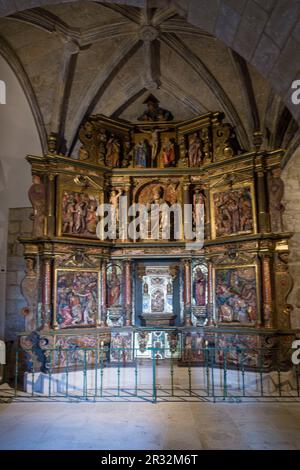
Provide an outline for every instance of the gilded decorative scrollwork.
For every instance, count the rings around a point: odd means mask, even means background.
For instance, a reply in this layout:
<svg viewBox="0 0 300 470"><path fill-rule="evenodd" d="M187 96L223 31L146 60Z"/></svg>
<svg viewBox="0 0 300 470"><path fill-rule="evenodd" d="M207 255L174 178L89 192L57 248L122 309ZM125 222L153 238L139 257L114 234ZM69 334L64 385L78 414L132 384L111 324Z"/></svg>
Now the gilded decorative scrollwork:
<svg viewBox="0 0 300 470"><path fill-rule="evenodd" d="M292 289L293 285L293 279L289 272L288 261L288 254L289 253L285 252L275 254L275 280L276 302L277 316L278 326L281 328L290 328L290 313L293 308L290 304L287 303L287 299Z"/></svg>
<svg viewBox="0 0 300 470"><path fill-rule="evenodd" d="M35 330L38 326L37 320L38 308L38 296L39 274L34 266L35 262L33 258L27 258L26 261L25 276L21 283L21 292L27 303L27 306L23 308L21 313L25 318L25 330L29 332Z"/></svg>
<svg viewBox="0 0 300 470"><path fill-rule="evenodd" d="M226 123L227 124L221 124L217 127L213 128L213 153L215 161L221 161L225 159L230 159L240 151L240 147L237 140L236 135L231 125Z"/></svg>

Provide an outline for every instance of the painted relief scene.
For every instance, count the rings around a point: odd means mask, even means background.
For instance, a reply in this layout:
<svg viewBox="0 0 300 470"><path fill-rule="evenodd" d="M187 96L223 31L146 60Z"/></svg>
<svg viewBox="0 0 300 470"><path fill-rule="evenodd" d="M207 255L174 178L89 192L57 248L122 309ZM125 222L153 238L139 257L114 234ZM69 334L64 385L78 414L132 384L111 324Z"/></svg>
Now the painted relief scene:
<svg viewBox="0 0 300 470"><path fill-rule="evenodd" d="M66 190L64 190L62 194L62 213L61 230L63 235L70 235L83 237L96 238L97 217L96 213L99 202L98 198L90 194L82 192L77 192Z"/></svg>
<svg viewBox="0 0 300 470"><path fill-rule="evenodd" d="M133 357L132 338L132 334L125 332L118 332L116 333L112 333L111 343L110 358L112 362L116 362L120 363L125 362L132 361Z"/></svg>
<svg viewBox="0 0 300 470"><path fill-rule="evenodd" d="M98 312L98 300L99 296L98 287L98 272L94 271L75 271L59 270L57 273L57 280L56 319L60 328L64 328L80 326L95 326Z"/></svg>
<svg viewBox="0 0 300 470"><path fill-rule="evenodd" d="M222 192L214 193L213 197L214 219L215 220L214 227L216 237L220 237L229 236L235 234L252 232L254 228L251 188L249 185L244 187Z"/></svg>
<svg viewBox="0 0 300 470"><path fill-rule="evenodd" d="M85 362L85 360L87 364L95 364L96 360L96 356L97 352L94 350L97 346L97 338L94 336L87 336L83 337L79 336L63 336L57 338L55 347L56 349L53 360L55 366L63 368L69 366L79 366Z"/></svg>
<svg viewBox="0 0 300 470"><path fill-rule="evenodd" d="M218 322L227 323L256 324L258 307L257 302L256 273L255 266L250 267L242 267L232 268L216 269L215 282L215 289L216 315Z"/></svg>

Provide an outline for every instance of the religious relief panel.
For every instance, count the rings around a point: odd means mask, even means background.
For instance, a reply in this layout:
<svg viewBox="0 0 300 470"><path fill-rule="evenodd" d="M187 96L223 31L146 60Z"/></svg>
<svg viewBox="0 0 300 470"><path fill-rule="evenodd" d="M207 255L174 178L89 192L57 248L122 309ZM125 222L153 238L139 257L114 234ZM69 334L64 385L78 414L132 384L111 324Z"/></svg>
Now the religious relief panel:
<svg viewBox="0 0 300 470"><path fill-rule="evenodd" d="M203 332L192 331L184 334L183 338L182 359L181 357L182 362L191 363L191 362L196 363L204 363L205 359L208 360L208 355L206 358L205 348L206 344L204 334Z"/></svg>
<svg viewBox="0 0 300 470"><path fill-rule="evenodd" d="M54 367L63 368L75 366L79 366L84 364L88 365L92 365L100 362L99 351L97 361L97 353L96 349L98 344L97 336L89 335L67 336L57 336L55 343L55 351L52 360L52 366Z"/></svg>
<svg viewBox="0 0 300 470"><path fill-rule="evenodd" d="M54 323L57 328L83 327L96 326L100 313L100 272L97 270L76 268L78 269L55 269L55 280L54 285L55 289L54 298Z"/></svg>
<svg viewBox="0 0 300 470"><path fill-rule="evenodd" d="M235 186L231 189L218 190L212 190L210 194L211 202L212 221L211 222L212 238L225 237L234 235L245 234L256 232L256 225L254 201L254 195L253 184L249 183L246 183L241 186Z"/></svg>
<svg viewBox="0 0 300 470"><path fill-rule="evenodd" d="M112 332L111 334L110 355L110 359L112 363L116 363L123 364L129 362L133 360L134 353L133 344L133 334L130 332Z"/></svg>
<svg viewBox="0 0 300 470"><path fill-rule="evenodd" d="M137 189L135 195L135 201L145 207L146 212L145 219L147 222L141 235L141 239L173 239L175 235L179 238L179 233L174 233L174 225L175 219L171 220L170 211L166 210L157 211L158 206L167 208L180 202L181 200L181 190L180 181L176 180L170 181L162 180L144 185ZM177 232L180 232L182 227L180 219L176 221ZM179 218L180 216L179 210L177 214ZM173 217L176 217L175 212Z"/></svg>
<svg viewBox="0 0 300 470"><path fill-rule="evenodd" d="M214 283L215 305L215 315L217 323L237 323L243 325L255 326L258 319L259 304L258 301L258 290L257 265L246 266L226 267L218 267L214 268Z"/></svg>
<svg viewBox="0 0 300 470"><path fill-rule="evenodd" d="M198 168L205 165L211 164L213 159L212 148L212 142L211 131L210 127L204 127L197 130L193 130L193 132L182 137L185 143L186 151L188 159L188 166L192 168Z"/></svg>
<svg viewBox="0 0 300 470"><path fill-rule="evenodd" d="M63 189L61 192L60 207L60 220L59 235L70 236L84 238L97 238L96 231L98 220L96 213L100 202L99 193L90 191L75 191L67 189Z"/></svg>

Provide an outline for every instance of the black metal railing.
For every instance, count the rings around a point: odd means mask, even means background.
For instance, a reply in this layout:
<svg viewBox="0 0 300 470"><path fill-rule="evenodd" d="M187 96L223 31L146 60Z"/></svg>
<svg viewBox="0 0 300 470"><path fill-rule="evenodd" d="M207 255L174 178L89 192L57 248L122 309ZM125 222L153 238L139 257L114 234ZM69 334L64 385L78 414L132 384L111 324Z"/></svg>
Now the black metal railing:
<svg viewBox="0 0 300 470"><path fill-rule="evenodd" d="M13 380L8 388L0 390L0 399L71 399L91 401L102 400L142 400L154 402L161 401L205 401L255 399L300 399L299 366L283 362L280 350L236 348L232 347L216 348L212 347L173 349L153 347L141 349L137 348L113 348L104 346L91 348L74 347L70 348L43 348L43 355L37 356L34 349L18 349L16 353Z"/></svg>

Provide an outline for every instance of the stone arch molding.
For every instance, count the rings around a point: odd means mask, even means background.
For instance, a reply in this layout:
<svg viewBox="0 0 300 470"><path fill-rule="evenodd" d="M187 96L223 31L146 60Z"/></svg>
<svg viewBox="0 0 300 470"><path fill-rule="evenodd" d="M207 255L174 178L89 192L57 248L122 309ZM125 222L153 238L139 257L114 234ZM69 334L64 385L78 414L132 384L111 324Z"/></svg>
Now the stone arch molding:
<svg viewBox="0 0 300 470"><path fill-rule="evenodd" d="M192 24L213 35L237 52L248 62L254 66L269 82L272 87L281 97L296 120L300 123L300 105L292 103L292 84L295 80L300 79L300 61L298 61L300 45L300 2L296 0L113 0L102 0L103 4L118 4L143 8L147 7L157 7L174 8ZM72 3L80 0L3 0L0 4L0 16L7 16L26 9L62 3Z"/></svg>

